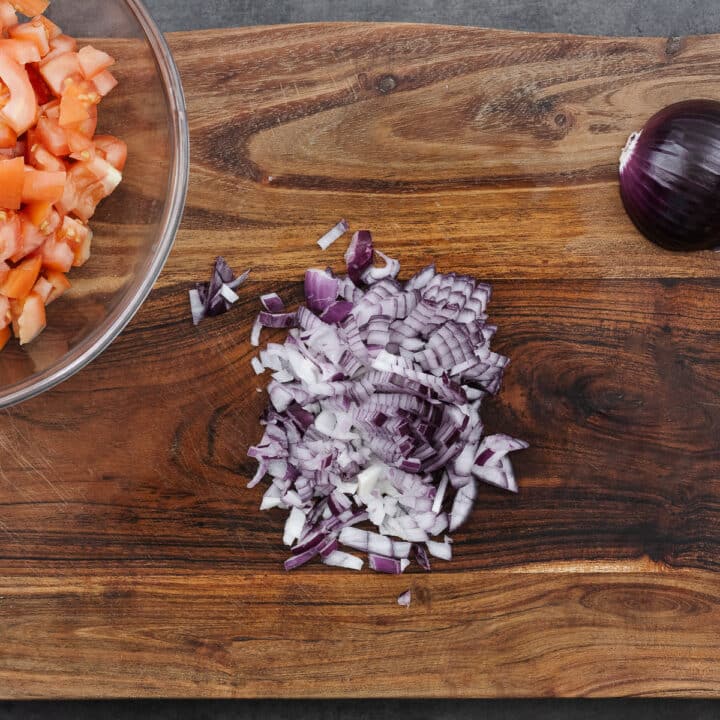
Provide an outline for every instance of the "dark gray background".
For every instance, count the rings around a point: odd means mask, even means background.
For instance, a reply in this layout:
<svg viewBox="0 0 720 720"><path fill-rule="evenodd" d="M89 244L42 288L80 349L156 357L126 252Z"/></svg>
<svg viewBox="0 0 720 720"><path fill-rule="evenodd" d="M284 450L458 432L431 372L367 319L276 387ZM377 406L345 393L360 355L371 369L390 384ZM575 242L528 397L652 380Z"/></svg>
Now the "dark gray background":
<svg viewBox="0 0 720 720"><path fill-rule="evenodd" d="M474 25L535 31L619 35L651 35L664 36L720 32L720 0L145 0L164 31L248 25L330 20L399 21ZM222 720L253 718L264 720L490 720L613 720L631 717L635 720L709 720L720 717L720 705L698 701L540 701L401 702L397 701L345 702L213 702L57 703L0 703L0 720L102 720Z"/></svg>
<svg viewBox="0 0 720 720"><path fill-rule="evenodd" d="M231 26L331 20L399 21L439 23L520 29L532 31L622 35L656 35L661 36L720 32L720 2L716 0L146 0L146 4L165 31Z"/></svg>

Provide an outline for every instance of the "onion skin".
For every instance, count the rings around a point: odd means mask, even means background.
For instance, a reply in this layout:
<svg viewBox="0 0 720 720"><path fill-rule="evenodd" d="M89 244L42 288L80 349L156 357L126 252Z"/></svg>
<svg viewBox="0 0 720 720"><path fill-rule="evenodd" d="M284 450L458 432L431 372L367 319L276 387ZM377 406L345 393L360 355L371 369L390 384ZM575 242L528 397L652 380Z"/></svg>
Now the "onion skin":
<svg viewBox="0 0 720 720"><path fill-rule="evenodd" d="M620 188L622 200L628 215L642 234L656 244L668 250L683 251L711 249L720 245L720 102L704 99L681 102L668 106L652 117L641 131L632 135L622 154L620 164Z"/></svg>

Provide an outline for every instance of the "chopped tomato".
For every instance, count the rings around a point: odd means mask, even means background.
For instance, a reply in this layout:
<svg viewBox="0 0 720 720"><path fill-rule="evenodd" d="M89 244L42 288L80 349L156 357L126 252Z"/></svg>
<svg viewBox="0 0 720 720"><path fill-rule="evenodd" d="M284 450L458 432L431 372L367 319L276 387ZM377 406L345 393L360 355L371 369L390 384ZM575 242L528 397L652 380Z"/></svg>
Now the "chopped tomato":
<svg viewBox="0 0 720 720"><path fill-rule="evenodd" d="M61 101L59 122L60 126L64 128L75 125L89 119L89 110L90 102L82 99L77 85L72 84L64 91Z"/></svg>
<svg viewBox="0 0 720 720"><path fill-rule="evenodd" d="M66 216L63 222L63 226L58 236L65 241L71 248L74 254L74 258L73 265L78 268L86 263L90 256L91 246L93 234L89 227L72 218Z"/></svg>
<svg viewBox="0 0 720 720"><path fill-rule="evenodd" d="M13 159L18 157L25 156L26 149L26 145L25 141L18 140L14 147L6 148L0 148L0 158L5 159Z"/></svg>
<svg viewBox="0 0 720 720"><path fill-rule="evenodd" d="M48 18L41 14L37 14L39 15L33 19L42 23L46 30L48 37L51 41L57 38L63 34L60 28Z"/></svg>
<svg viewBox="0 0 720 720"><path fill-rule="evenodd" d="M73 267L82 267L89 259L91 255L91 249L93 237L93 232L87 228L87 231L80 241L78 242L73 250L74 254Z"/></svg>
<svg viewBox="0 0 720 720"><path fill-rule="evenodd" d="M40 73L54 94L59 97L63 92L67 81L73 79L81 79L82 70L76 52L64 52L44 62L40 66Z"/></svg>
<svg viewBox="0 0 720 720"><path fill-rule="evenodd" d="M92 139L97 127L98 117L98 109L96 104L92 104L88 110L89 114L89 118L78 125L74 129L85 136L89 139Z"/></svg>
<svg viewBox="0 0 720 720"><path fill-rule="evenodd" d="M54 270L46 269L44 272L44 276L52 286L52 290L46 301L46 305L48 305L65 293L71 286L71 284L64 273Z"/></svg>
<svg viewBox="0 0 720 720"><path fill-rule="evenodd" d="M74 247L83 241L85 237L90 231L88 227L76 219L66 216L63 221L62 227L57 238L63 241Z"/></svg>
<svg viewBox="0 0 720 720"><path fill-rule="evenodd" d="M60 99L54 99L44 105L41 109L42 114L53 119L58 120L60 111Z"/></svg>
<svg viewBox="0 0 720 720"><path fill-rule="evenodd" d="M22 201L26 203L41 202L49 202L54 204L62 198L67 174L66 172L52 172L37 170L29 168L25 170L23 183L22 196Z"/></svg>
<svg viewBox="0 0 720 720"><path fill-rule="evenodd" d="M107 197L118 187L122 179L122 174L112 165L106 160L96 154L91 160L87 162L87 168L93 174L97 180L101 181Z"/></svg>
<svg viewBox="0 0 720 720"><path fill-rule="evenodd" d="M104 154L106 160L119 171L123 171L127 160L128 148L125 142L115 137L107 135L99 135L94 138L94 143L96 150Z"/></svg>
<svg viewBox="0 0 720 720"><path fill-rule="evenodd" d="M0 78L10 92L10 99L0 112L1 118L19 135L25 132L35 123L38 109L37 101L34 91L24 68L5 54L0 53Z"/></svg>
<svg viewBox="0 0 720 720"><path fill-rule="evenodd" d="M30 222L27 217L20 217L21 229L21 249L10 259L14 262L18 262L42 247L46 240L46 233L43 233L37 226Z"/></svg>
<svg viewBox="0 0 720 720"><path fill-rule="evenodd" d="M0 3L0 26L3 28L8 28L17 24L17 17L15 9L9 2L2 0Z"/></svg>
<svg viewBox="0 0 720 720"><path fill-rule="evenodd" d="M27 65L26 70L27 74L36 96L38 104L41 107L54 99L54 96L44 79L35 65Z"/></svg>
<svg viewBox="0 0 720 720"><path fill-rule="evenodd" d="M63 223L64 217L53 207L47 220L38 227L44 235L49 235L53 234L60 229Z"/></svg>
<svg viewBox="0 0 720 720"><path fill-rule="evenodd" d="M39 228L44 224L48 222L53 208L53 203L47 202L38 202L34 203L30 203L25 207L24 212L28 220L35 226Z"/></svg>
<svg viewBox="0 0 720 720"><path fill-rule="evenodd" d="M4 329L11 323L10 304L9 300L5 295L0 295L0 328Z"/></svg>
<svg viewBox="0 0 720 720"><path fill-rule="evenodd" d="M65 128L68 142L68 147L71 153L81 153L85 151L89 151L92 147L92 141L91 137L75 128L67 127L69 128Z"/></svg>
<svg viewBox="0 0 720 720"><path fill-rule="evenodd" d="M78 51L78 56L84 76L89 80L106 70L114 64L115 60L108 54L91 46L86 46Z"/></svg>
<svg viewBox="0 0 720 720"><path fill-rule="evenodd" d="M64 156L69 154L70 150L67 135L64 129L60 127L56 118L47 117L40 117L37 124L37 134L40 141L54 156Z"/></svg>
<svg viewBox="0 0 720 720"><path fill-rule="evenodd" d="M108 188L115 188L123 177L105 161L104 165L112 171L100 178L101 173L98 167L91 167L91 163L78 162L69 170L63 198L57 205L59 210L66 215L72 213L82 220L87 221L94 215L97 205L113 191Z"/></svg>
<svg viewBox="0 0 720 720"><path fill-rule="evenodd" d="M67 243L48 238L42 248L42 255L41 257L42 265L46 268L59 271L64 273L69 271L73 264L74 260L74 252Z"/></svg>
<svg viewBox="0 0 720 720"><path fill-rule="evenodd" d="M6 160L0 160L0 207L12 210L17 210L21 206L25 169L24 158L19 157Z"/></svg>
<svg viewBox="0 0 720 720"><path fill-rule="evenodd" d="M45 307L71 288L65 273L88 262L94 233L87 224L100 202L119 186L129 150L123 141L108 135L97 135L98 104L118 83L109 69L116 63L113 57L92 45L78 49L76 41L43 15L49 0L0 0L0 351L14 333L22 345L33 341L46 326ZM34 19L19 23L16 11Z"/></svg>
<svg viewBox="0 0 720 720"><path fill-rule="evenodd" d="M4 122L0 122L0 148L5 149L15 148L17 141L17 135L11 127Z"/></svg>
<svg viewBox="0 0 720 720"><path fill-rule="evenodd" d="M77 43L73 38L63 34L60 34L50 40L50 52L43 58L42 65L53 59L65 53L77 51Z"/></svg>
<svg viewBox="0 0 720 720"><path fill-rule="evenodd" d="M70 79L66 81L60 104L59 124L63 127L79 127L83 123L91 119L93 108L101 101L101 97L91 83L87 81L76 82Z"/></svg>
<svg viewBox="0 0 720 720"><path fill-rule="evenodd" d="M28 203L24 208L21 214L21 221L26 220L40 230L43 235L47 235L53 233L61 227L63 223L63 218L50 202L39 202L35 203Z"/></svg>
<svg viewBox="0 0 720 720"><path fill-rule="evenodd" d="M50 50L48 33L47 29L41 20L36 17L29 22L16 25L8 30L11 38L27 40L33 43L36 47L40 55L44 57Z"/></svg>
<svg viewBox="0 0 720 720"><path fill-rule="evenodd" d="M0 53L6 55L21 65L40 62L41 55L35 43L29 40L21 39L3 39L0 39Z"/></svg>
<svg viewBox="0 0 720 720"><path fill-rule="evenodd" d="M13 330L21 345L27 344L33 341L46 327L46 318L45 303L42 297L32 291L25 299L15 304L13 311Z"/></svg>
<svg viewBox="0 0 720 720"><path fill-rule="evenodd" d="M100 73L93 78L92 81L99 94L103 97L107 96L119 83L112 73L106 70Z"/></svg>
<svg viewBox="0 0 720 720"><path fill-rule="evenodd" d="M37 142L28 150L27 154L30 165L40 170L55 172L62 172L66 171L65 163L47 150L41 143Z"/></svg>
<svg viewBox="0 0 720 720"><path fill-rule="evenodd" d="M49 297L53 290L53 286L46 278L41 275L38 279L33 288L32 292L36 294L41 297L44 303L47 304Z"/></svg>
<svg viewBox="0 0 720 720"><path fill-rule="evenodd" d="M0 211L0 263L15 256L22 248L21 225L20 221L17 215L8 213L4 211Z"/></svg>
<svg viewBox="0 0 720 720"><path fill-rule="evenodd" d="M43 261L42 256L38 255L29 258L25 260L10 271L0 287L0 294L12 299L24 298L28 295L35 283L39 274Z"/></svg>
<svg viewBox="0 0 720 720"><path fill-rule="evenodd" d="M0 149L0 155L5 159L11 159L23 156L24 158L26 150L26 140L18 140L14 147Z"/></svg>
<svg viewBox="0 0 720 720"><path fill-rule="evenodd" d="M12 4L17 11L27 16L41 15L46 11L50 3L50 0L12 0Z"/></svg>

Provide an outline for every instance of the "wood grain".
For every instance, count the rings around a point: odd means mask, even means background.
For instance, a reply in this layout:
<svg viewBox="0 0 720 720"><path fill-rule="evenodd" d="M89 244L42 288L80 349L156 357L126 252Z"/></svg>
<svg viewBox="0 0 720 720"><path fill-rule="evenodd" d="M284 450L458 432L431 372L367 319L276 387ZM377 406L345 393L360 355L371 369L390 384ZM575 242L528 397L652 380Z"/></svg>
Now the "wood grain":
<svg viewBox="0 0 720 720"><path fill-rule="evenodd" d="M712 253L678 256L656 249L638 236L620 208L615 175L619 148L653 111L675 99L720 95L720 39L642 40L541 36L475 29L401 25L303 25L169 36L188 94L193 160L188 208L175 250L149 301L119 340L85 371L49 394L2 414L0 435L0 697L222 697L719 695L717 577L720 560L720 321L718 257ZM498 349L512 357L503 394L487 408L487 425L528 439L533 447L515 459L522 492L516 498L485 487L468 529L456 536L456 561L398 578L310 569L282 573L281 515L256 511L262 491L244 489L254 469L245 452L257 438L263 383L250 370L249 328L260 293L277 289L287 300L299 300L302 271L310 265L341 264L343 241L322 254L313 241L340 218L374 229L378 246L401 259L407 274L433 259L443 269L470 272L494 283L491 317L499 324ZM189 319L186 286L204 276L215 254L254 271L232 315L194 328ZM410 586L415 594L410 610L397 607L395 597ZM132 72L131 45L110 46Z"/></svg>

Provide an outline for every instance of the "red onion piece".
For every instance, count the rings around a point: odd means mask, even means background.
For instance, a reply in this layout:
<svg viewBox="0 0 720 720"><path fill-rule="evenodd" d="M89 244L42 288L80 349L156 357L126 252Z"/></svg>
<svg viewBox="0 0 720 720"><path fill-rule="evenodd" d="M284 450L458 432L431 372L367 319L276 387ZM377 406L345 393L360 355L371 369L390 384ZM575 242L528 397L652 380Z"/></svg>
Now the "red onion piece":
<svg viewBox="0 0 720 720"><path fill-rule="evenodd" d="M360 230L354 234L349 247L345 254L345 260L349 279L355 284L360 284L363 273L372 263L374 253L372 237L371 233L366 230Z"/></svg>
<svg viewBox="0 0 720 720"><path fill-rule="evenodd" d="M335 550L327 556L323 557L322 562L327 565L337 567L359 571L363 566L363 561L357 557L342 551Z"/></svg>
<svg viewBox="0 0 720 720"><path fill-rule="evenodd" d="M401 594L397 599L397 603L401 606L406 608L410 606L412 597L411 591L407 589L407 591Z"/></svg>
<svg viewBox="0 0 720 720"><path fill-rule="evenodd" d="M400 560L393 558L384 557L379 555L370 554L368 557L369 565L374 571L389 574L402 574L409 564L409 560Z"/></svg>
<svg viewBox="0 0 720 720"><path fill-rule="evenodd" d="M249 269L237 278L223 257L217 257L213 269L210 282L206 283L196 283L195 287L189 291L189 295L193 324L197 325L207 317L214 317L225 313L240 299L235 290L243 284L249 275Z"/></svg>
<svg viewBox="0 0 720 720"><path fill-rule="evenodd" d="M325 271L315 269L311 269L306 272L305 279L305 295L308 308L312 311L317 312L321 312L337 300L339 284L337 279L332 277Z"/></svg>
<svg viewBox="0 0 720 720"><path fill-rule="evenodd" d="M326 250L349 230L349 226L346 220L343 219L322 237L316 242L322 250Z"/></svg>
<svg viewBox="0 0 720 720"><path fill-rule="evenodd" d="M260 299L263 306L266 311L272 313L282 313L285 309L284 303L277 293L267 293L269 294L262 295Z"/></svg>

